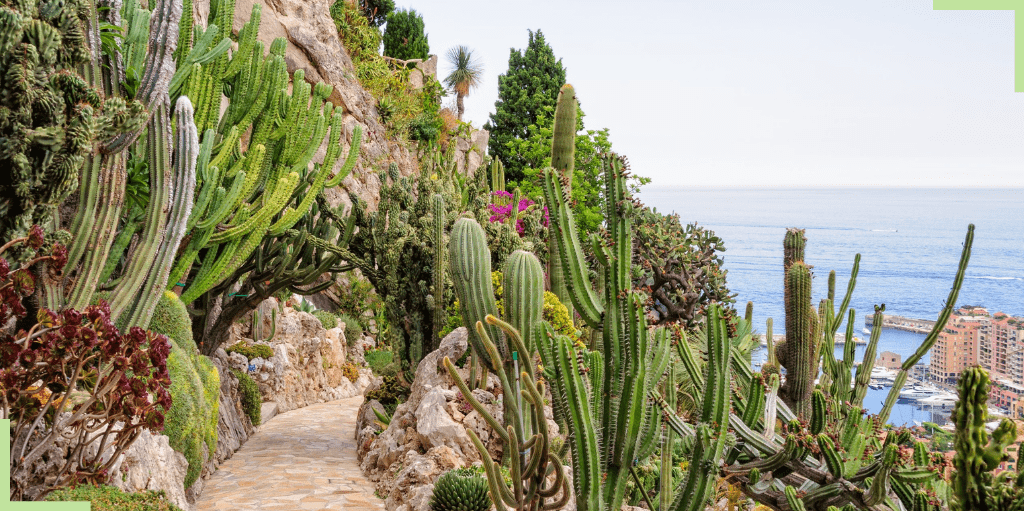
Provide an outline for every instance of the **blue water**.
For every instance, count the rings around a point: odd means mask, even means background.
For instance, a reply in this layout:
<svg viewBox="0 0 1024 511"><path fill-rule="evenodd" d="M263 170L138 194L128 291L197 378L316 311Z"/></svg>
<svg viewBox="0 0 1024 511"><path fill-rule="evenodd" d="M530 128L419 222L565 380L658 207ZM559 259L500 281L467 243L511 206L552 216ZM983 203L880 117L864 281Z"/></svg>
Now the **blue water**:
<svg viewBox="0 0 1024 511"><path fill-rule="evenodd" d="M647 186L640 193L641 200L663 212L679 212L682 223L697 222L721 236L727 249L724 253L727 281L741 311L747 301L754 301L754 327L763 333L766 318L774 318L774 333L784 333L782 243L787 226L807 229L806 262L814 267L814 304L826 295L829 270L837 272L837 296L845 291L855 253L861 253L860 269L851 305L857 312L856 334L863 338L864 316L871 313L875 304L886 304L886 313L933 320L943 306L954 279L968 223L976 225L971 261L956 305L983 305L991 311L1024 317L1024 189L819 188L815 189L685 188ZM892 351L908 357L923 340L923 335L885 329L877 351ZM890 422L900 424L930 419L930 415L909 405L897 405ZM865 406L874 413L880 409L887 391L869 391Z"/></svg>

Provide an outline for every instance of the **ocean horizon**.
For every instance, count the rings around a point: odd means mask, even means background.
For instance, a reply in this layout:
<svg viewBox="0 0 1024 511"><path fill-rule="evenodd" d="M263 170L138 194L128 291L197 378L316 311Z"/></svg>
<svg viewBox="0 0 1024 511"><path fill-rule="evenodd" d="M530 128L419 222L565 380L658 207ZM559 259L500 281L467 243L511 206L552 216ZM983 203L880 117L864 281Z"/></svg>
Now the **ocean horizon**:
<svg viewBox="0 0 1024 511"><path fill-rule="evenodd" d="M971 188L876 188L854 187L791 188L737 187L656 187L648 185L638 196L643 202L663 213L676 212L683 224L695 222L715 232L727 247L723 255L729 289L736 294L736 306L741 312L749 300L754 303L754 330L763 334L767 318L772 317L774 334L784 333L782 242L787 227L806 228L806 262L813 266L813 304L826 296L829 270L836 270L837 298L845 293L855 254L861 253L860 268L850 307L856 310L855 334L863 338L864 319L879 304L886 304L886 313L934 321L944 305L955 277L968 224L976 224L971 258L956 305L982 305L990 310L1024 317L1024 192L1020 189ZM907 358L924 339L924 335L884 328L877 352L892 351ZM894 411L889 422L899 425L933 419L932 414L901 403ZM880 409L887 390L870 392L864 404L873 414ZM858 361L864 348L858 347Z"/></svg>

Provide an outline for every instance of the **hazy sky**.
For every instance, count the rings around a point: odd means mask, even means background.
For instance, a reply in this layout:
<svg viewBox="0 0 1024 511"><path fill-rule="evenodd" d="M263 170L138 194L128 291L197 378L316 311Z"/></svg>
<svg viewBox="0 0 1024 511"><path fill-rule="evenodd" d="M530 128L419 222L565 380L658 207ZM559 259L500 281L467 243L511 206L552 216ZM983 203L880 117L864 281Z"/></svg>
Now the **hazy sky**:
<svg viewBox="0 0 1024 511"><path fill-rule="evenodd" d="M663 185L741 186L748 185L1024 186L1024 94L1014 94L1014 13L1007 11L932 11L931 0L656 1L634 2L539 0L494 1L396 0L398 7L413 7L423 15L432 53L440 55L439 76L451 71L443 57L448 48L461 43L472 48L485 67L484 83L466 99L466 118L479 128L495 108L498 75L507 72L509 49L526 47L529 29L540 30L567 70L567 78L576 88L588 129L609 128L614 150L629 156L633 171Z"/></svg>

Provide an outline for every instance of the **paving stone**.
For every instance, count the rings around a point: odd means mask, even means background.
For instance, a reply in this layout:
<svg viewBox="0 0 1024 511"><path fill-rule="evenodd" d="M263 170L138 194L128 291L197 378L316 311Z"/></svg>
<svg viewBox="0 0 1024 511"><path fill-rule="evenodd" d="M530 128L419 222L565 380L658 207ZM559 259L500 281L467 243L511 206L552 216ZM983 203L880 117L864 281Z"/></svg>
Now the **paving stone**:
<svg viewBox="0 0 1024 511"><path fill-rule="evenodd" d="M384 511L384 501L374 495L375 487L362 473L356 460L356 446L350 439L354 437L356 416L363 397L351 398L313 405L279 414L272 421L265 423L233 457L225 462L207 483L196 505L196 511L238 510L267 511L305 509L342 509L356 511Z"/></svg>

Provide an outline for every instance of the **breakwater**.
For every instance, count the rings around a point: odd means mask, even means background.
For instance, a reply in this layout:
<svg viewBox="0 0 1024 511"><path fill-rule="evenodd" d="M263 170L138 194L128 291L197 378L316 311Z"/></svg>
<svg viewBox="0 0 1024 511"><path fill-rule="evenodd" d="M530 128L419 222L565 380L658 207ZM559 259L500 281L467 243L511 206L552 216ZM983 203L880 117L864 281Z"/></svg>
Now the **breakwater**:
<svg viewBox="0 0 1024 511"><path fill-rule="evenodd" d="M926 334L930 332L935 325L936 322L932 320L914 319L896 315L883 315L882 327L895 329L918 333ZM869 329L873 328L873 315L870 314L865 316L865 327Z"/></svg>

